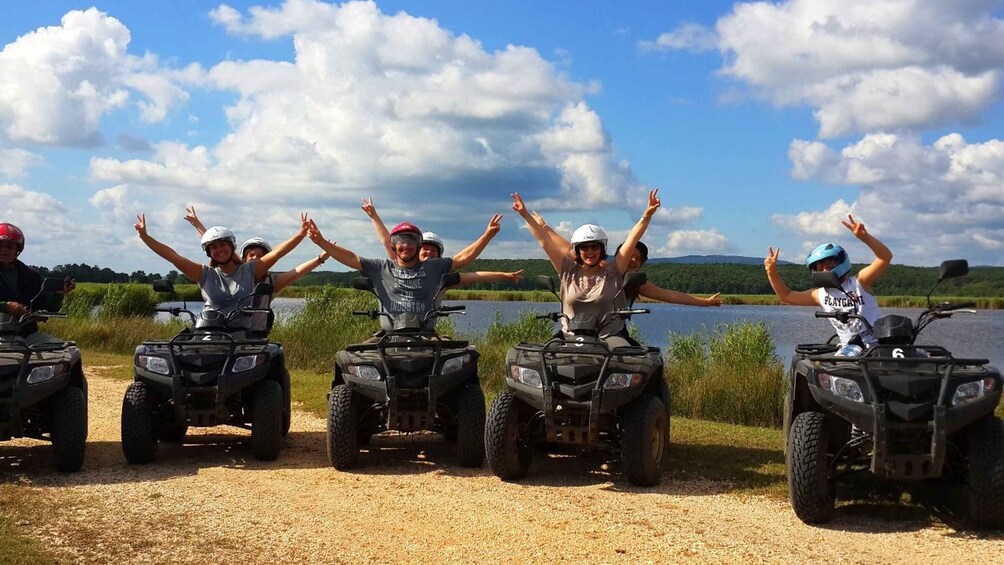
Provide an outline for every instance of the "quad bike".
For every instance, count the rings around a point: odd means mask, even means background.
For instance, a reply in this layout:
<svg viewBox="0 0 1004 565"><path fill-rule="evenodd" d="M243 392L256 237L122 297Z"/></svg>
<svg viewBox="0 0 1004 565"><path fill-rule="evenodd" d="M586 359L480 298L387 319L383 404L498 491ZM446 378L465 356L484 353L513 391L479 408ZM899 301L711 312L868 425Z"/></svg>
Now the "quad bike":
<svg viewBox="0 0 1004 565"><path fill-rule="evenodd" d="M159 441L182 442L190 426L207 427L227 424L250 429L253 456L260 460L273 460L278 457L282 437L288 433L290 418L290 382L282 346L267 339L246 337L241 318L257 312L268 313L268 309L241 307L226 315L210 310L203 310L198 317L185 306L156 309L176 316L187 314L193 323L169 341L146 341L136 348L134 360L134 382L127 388L122 408L121 433L123 453L130 463L149 463L155 458ZM272 285L260 282L251 294L238 300L238 304L250 303L251 297L272 294ZM173 293L173 286L168 280L154 282L154 291Z"/></svg>
<svg viewBox="0 0 1004 565"><path fill-rule="evenodd" d="M52 442L52 462L55 469L64 472L78 471L82 466L88 429L87 408L87 382L82 370L81 352L72 341L54 341L29 345L20 334L24 325L66 315L37 310L16 319L5 313L0 315L0 441L24 436ZM45 278L39 294L64 290L64 279Z"/></svg>
<svg viewBox="0 0 1004 565"><path fill-rule="evenodd" d="M642 486L656 485L661 481L669 443L671 393L663 375L663 361L659 348L637 345L611 348L599 336L603 328L612 321L650 312L646 309L629 308L611 311L599 319L582 317L569 319L560 312L538 315L538 319L567 320L568 330L543 344L519 343L507 352L506 361L505 389L496 398L490 407L485 433L486 455L493 473L507 481L518 480L527 474L535 447L547 446L589 451L603 448L619 450L625 475L631 483ZM624 294L634 293L646 280L644 273L627 273L623 290ZM542 276L542 280L557 297L553 280Z"/></svg>
<svg viewBox="0 0 1004 565"><path fill-rule="evenodd" d="M383 316L390 321L393 328L363 343L348 346L337 353L331 390L328 396L327 452L330 463L338 470L351 469L358 464L360 446L368 443L373 435L388 430L404 432L429 431L441 433L450 441L455 441L459 463L465 467L480 467L484 459L484 442L485 402L477 371L479 353L466 341L450 339L426 328L438 318L464 312L465 306L440 306L421 316L413 313L390 314L382 310L356 311L352 314L376 319ZM459 282L459 273L447 273L442 279L440 292ZM354 288L373 292L373 281L366 277L355 278Z"/></svg>
<svg viewBox="0 0 1004 565"><path fill-rule="evenodd" d="M963 311L974 303L941 303L932 306L928 292L928 306L915 321L895 314L879 318L871 329L878 343L855 357L836 356L837 346L831 343L798 345L791 363L790 384L785 400L784 432L787 438L785 453L791 503L797 516L806 523L822 523L831 518L834 509L837 483L856 473L869 473L875 477L898 480L946 479L964 487L967 518L978 528L1004 526L1004 423L993 415L1001 397L1002 376L986 359L957 358L942 346L917 344L918 334L932 322ZM939 278L930 292L943 280L968 274L966 260L943 261ZM854 308L843 312L816 312L816 316L869 324ZM813 273L813 287L840 288L839 279L832 273Z"/></svg>

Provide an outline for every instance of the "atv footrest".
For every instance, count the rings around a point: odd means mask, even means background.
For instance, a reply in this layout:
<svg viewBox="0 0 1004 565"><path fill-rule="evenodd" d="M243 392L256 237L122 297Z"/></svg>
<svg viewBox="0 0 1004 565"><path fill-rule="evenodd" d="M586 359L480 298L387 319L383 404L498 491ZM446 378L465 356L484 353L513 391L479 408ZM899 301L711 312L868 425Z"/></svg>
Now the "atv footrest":
<svg viewBox="0 0 1004 565"><path fill-rule="evenodd" d="M433 429L434 421L434 417L425 411L398 411L388 423L388 429L393 429L404 432L408 432Z"/></svg>
<svg viewBox="0 0 1004 565"><path fill-rule="evenodd" d="M580 426L568 426L556 424L547 428L548 442L570 445L590 445L589 428Z"/></svg>

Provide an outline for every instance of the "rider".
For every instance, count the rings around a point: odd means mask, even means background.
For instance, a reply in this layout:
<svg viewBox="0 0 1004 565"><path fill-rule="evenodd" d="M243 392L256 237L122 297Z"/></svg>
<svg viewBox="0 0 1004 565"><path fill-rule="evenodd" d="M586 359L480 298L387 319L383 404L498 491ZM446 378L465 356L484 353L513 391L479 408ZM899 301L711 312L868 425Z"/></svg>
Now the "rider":
<svg viewBox="0 0 1004 565"><path fill-rule="evenodd" d="M847 220L842 222L856 237L871 249L875 256L872 263L860 270L856 276L850 276L851 262L847 253L841 246L834 243L826 243L818 246L810 252L804 262L810 271L830 271L836 274L841 282L841 289L819 288L803 291L791 291L778 274L777 261L780 250L769 247L769 254L764 263L769 281L778 298L786 304L806 306L819 306L826 312L845 312L858 313L868 321L867 326L854 318L845 323L833 318L829 318L839 337L841 346L836 355L847 356L857 356L877 342L869 327L879 318L879 311L873 288L888 267L892 258L892 252L866 230L865 225L854 220L851 214Z"/></svg>
<svg viewBox="0 0 1004 565"><path fill-rule="evenodd" d="M615 308L615 300L623 286L623 275L627 271L633 249L644 233L652 217L661 204L656 189L650 191L648 205L642 216L629 233L623 246L615 255L613 261L606 261L607 236L603 229L593 224L586 224L574 230L570 243L575 258L570 257L566 246L555 241L547 229L541 228L542 218L538 220L527 210L519 193L513 193L513 208L524 220L533 235L547 255L560 277L562 310L567 317L562 322L564 333L568 333L568 319L585 316L599 317ZM625 326L623 319L616 319L599 330L599 336L607 342L610 347L619 347L631 344L620 335Z"/></svg>
<svg viewBox="0 0 1004 565"><path fill-rule="evenodd" d="M291 271L276 274L268 271L261 279L254 282L266 282L273 285L273 294L257 296L252 299L252 307L258 309L270 309L272 301L277 293L289 286L324 263L329 256L327 252L322 252L318 256L300 264ZM259 259L272 250L272 246L263 238L255 236L244 241L239 248L239 254L243 262L247 263L253 259ZM254 313L251 317L250 326L253 331L260 335L267 335L270 328L270 314ZM192 224L201 237L206 229L196 214L194 206L190 206L186 210L185 220Z"/></svg>
<svg viewBox="0 0 1004 565"><path fill-rule="evenodd" d="M158 241L147 233L145 214L138 215L134 227L142 241L156 253L177 267L180 272L193 281L198 281L205 301L204 311L216 311L225 316L240 306L237 301L241 298L252 294L255 282L261 279L276 262L299 244L307 234L308 224L307 216L304 212L301 216L301 227L298 233L261 257L243 263L236 252L236 239L231 230L220 226L211 227L202 234L201 245L210 260L209 265L203 265L182 256L170 247ZM243 318L234 326L251 329L250 319Z"/></svg>
<svg viewBox="0 0 1004 565"><path fill-rule="evenodd" d="M74 282L67 276L62 293L40 294L43 279L39 273L18 259L25 246L24 234L17 226L5 222L0 224L0 301L4 302L4 312L18 319L31 311L42 310L58 313L62 300L62 295L76 288ZM58 340L38 331L38 322L32 321L21 326L19 333L29 345Z"/></svg>

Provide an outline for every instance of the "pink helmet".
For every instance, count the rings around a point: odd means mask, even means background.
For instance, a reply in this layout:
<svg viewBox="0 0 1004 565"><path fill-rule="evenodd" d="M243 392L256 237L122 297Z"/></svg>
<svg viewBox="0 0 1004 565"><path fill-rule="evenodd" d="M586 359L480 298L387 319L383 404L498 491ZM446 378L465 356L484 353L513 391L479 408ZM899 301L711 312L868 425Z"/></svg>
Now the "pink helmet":
<svg viewBox="0 0 1004 565"><path fill-rule="evenodd" d="M18 253L22 252L24 248L25 240L23 233L17 226L9 223L0 223L0 241L11 241L17 244L18 248Z"/></svg>

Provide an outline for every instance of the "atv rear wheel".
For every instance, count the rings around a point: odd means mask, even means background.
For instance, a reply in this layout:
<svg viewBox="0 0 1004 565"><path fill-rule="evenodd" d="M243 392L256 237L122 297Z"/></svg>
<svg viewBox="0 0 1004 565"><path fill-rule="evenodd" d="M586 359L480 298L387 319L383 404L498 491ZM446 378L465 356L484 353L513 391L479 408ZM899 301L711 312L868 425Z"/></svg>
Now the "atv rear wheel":
<svg viewBox="0 0 1004 565"><path fill-rule="evenodd" d="M501 479L507 481L518 480L527 474L532 458L532 448L524 434L524 409L521 401L510 390L504 390L495 398L488 413L484 439L487 459L492 472Z"/></svg>
<svg viewBox="0 0 1004 565"><path fill-rule="evenodd" d="M154 459L157 449L157 438L154 432L153 419L153 394L143 382L133 382L127 388L123 402L121 421L121 440L123 452L128 462L132 464L150 463Z"/></svg>
<svg viewBox="0 0 1004 565"><path fill-rule="evenodd" d="M80 469L84 459L85 447L88 429L86 396L82 389L70 385L54 395L49 402L49 420L51 424L51 434L53 461L53 465L56 470L63 472L73 472Z"/></svg>
<svg viewBox="0 0 1004 565"><path fill-rule="evenodd" d="M485 456L485 405L483 392L477 384L471 384L461 388L457 404L457 425L456 429L458 461L462 467L479 467L483 464Z"/></svg>
<svg viewBox="0 0 1004 565"><path fill-rule="evenodd" d="M334 387L331 391L328 399L329 407L327 427L327 450L329 462L338 470L347 470L352 468L357 464L359 456L359 423L357 411L357 403L354 397L356 393L347 385L343 384Z"/></svg>
<svg viewBox="0 0 1004 565"><path fill-rule="evenodd" d="M836 480L831 476L828 453L829 423L825 414L812 411L799 413L793 420L790 433L787 463L787 471L791 504L796 514L803 522L812 524L826 522L831 518L834 509L836 488Z"/></svg>
<svg viewBox="0 0 1004 565"><path fill-rule="evenodd" d="M280 384L272 380L265 380L258 384L253 397L251 419L251 442L253 455L256 459L269 461L274 460L278 457L281 445L282 434L284 394Z"/></svg>
<svg viewBox="0 0 1004 565"><path fill-rule="evenodd" d="M1004 423L998 417L988 417L973 424L966 430L968 453L968 462L966 486L967 492L966 500L968 518L974 527L980 529L996 528L1004 525Z"/></svg>
<svg viewBox="0 0 1004 565"><path fill-rule="evenodd" d="M621 444L622 459L625 475L631 483L640 486L654 486L661 482L666 455L667 439L667 429L666 408L659 399L650 395L643 395L625 407Z"/></svg>

